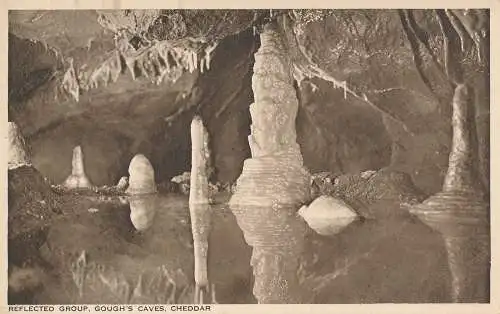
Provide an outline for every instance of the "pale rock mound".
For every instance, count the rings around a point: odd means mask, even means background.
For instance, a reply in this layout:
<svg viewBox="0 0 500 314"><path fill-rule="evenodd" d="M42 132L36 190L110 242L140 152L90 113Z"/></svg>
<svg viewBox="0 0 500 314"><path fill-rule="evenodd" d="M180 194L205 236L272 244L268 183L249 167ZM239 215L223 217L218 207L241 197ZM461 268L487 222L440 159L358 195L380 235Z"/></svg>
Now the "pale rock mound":
<svg viewBox="0 0 500 314"><path fill-rule="evenodd" d="M147 158L141 154L137 154L132 160L129 166L129 186L125 193L133 195L142 194L149 194L156 193L157 191L154 174L154 170L151 164Z"/></svg>
<svg viewBox="0 0 500 314"><path fill-rule="evenodd" d="M316 199L308 206L303 206L297 213L306 221L309 226L319 234L324 235L332 235L338 233L358 218L358 216L354 210L342 200L328 196L321 196Z"/></svg>

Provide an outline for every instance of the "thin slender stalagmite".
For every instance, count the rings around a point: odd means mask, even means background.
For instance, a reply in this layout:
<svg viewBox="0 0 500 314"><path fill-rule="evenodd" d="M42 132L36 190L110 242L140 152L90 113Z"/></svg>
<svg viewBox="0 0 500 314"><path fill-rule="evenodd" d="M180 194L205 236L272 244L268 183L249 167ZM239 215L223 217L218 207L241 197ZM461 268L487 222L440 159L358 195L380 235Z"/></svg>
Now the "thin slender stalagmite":
<svg viewBox="0 0 500 314"><path fill-rule="evenodd" d="M72 171L71 175L67 178L63 184L64 187L68 189L85 189L94 187L86 175L84 169L83 154L81 146L77 146L73 149L72 166Z"/></svg>
<svg viewBox="0 0 500 314"><path fill-rule="evenodd" d="M11 170L23 166L31 166L31 161L29 155L27 152L26 145L23 137L16 123L12 122L9 122L8 125L9 152L8 170Z"/></svg>
<svg viewBox="0 0 500 314"><path fill-rule="evenodd" d="M192 164L190 182L189 204L192 228L194 247L195 267L194 274L196 284L195 303L203 303L204 293L209 291L208 267L208 238L210 230L210 212L207 171L208 163L208 153L207 148L208 134L200 117L196 116L192 119L191 128L192 154Z"/></svg>
<svg viewBox="0 0 500 314"><path fill-rule="evenodd" d="M244 235L246 242L253 247L251 263L253 267L255 280L253 292L259 303L301 303L301 293L297 277L298 259L303 247L305 224L296 214L299 207L310 198L309 173L304 169L300 148L296 141L295 121L298 108L298 101L290 72L291 64L279 33L275 30L274 25L267 24L261 34L261 47L255 55L254 72L252 82L255 102L250 107L252 122L249 142L253 158L245 160L242 173L237 182L236 191L230 201L230 206Z"/></svg>
<svg viewBox="0 0 500 314"><path fill-rule="evenodd" d="M449 167L443 185L443 191L431 197L418 206L412 208L411 212L415 214L428 225L442 233L447 247L449 264L452 276L452 296L454 302L489 302L489 264L490 260L489 219L489 205L485 202L483 193L475 166L477 161L476 150L476 138L473 105L469 89L466 85L458 85L455 90L453 101L453 115L452 119L453 131L452 147L449 160Z"/></svg>

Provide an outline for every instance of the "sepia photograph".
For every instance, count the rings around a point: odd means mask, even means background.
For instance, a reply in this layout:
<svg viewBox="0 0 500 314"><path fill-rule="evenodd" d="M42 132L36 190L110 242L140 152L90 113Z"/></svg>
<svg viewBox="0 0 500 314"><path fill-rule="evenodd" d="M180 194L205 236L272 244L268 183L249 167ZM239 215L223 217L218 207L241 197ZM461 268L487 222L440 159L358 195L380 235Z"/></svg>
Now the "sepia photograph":
<svg viewBox="0 0 500 314"><path fill-rule="evenodd" d="M12 9L8 11L8 137L7 201L8 207L6 280L8 305L103 305L102 310L114 310L113 305L188 305L201 312L216 304L409 304L490 303L491 275L490 156L490 9L445 8L435 9L260 9Z"/></svg>

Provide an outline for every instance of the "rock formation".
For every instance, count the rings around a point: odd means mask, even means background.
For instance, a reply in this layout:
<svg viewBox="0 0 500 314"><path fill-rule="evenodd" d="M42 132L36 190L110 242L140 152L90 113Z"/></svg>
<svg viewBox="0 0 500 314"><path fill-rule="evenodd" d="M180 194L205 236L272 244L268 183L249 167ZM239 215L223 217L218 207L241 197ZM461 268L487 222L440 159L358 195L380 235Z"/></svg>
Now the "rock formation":
<svg viewBox="0 0 500 314"><path fill-rule="evenodd" d="M124 176L122 177L121 177L115 187L117 191L125 191L128 186L128 177Z"/></svg>
<svg viewBox="0 0 500 314"><path fill-rule="evenodd" d="M255 55L254 72L252 82L255 103L251 104L250 109L252 120L251 133L249 137L252 158L245 160L242 173L237 182L236 192L230 201L230 205L244 234L246 242L253 247L252 264L255 277L254 294L259 303L300 303L298 282L296 275L298 264L297 257L302 249L305 224L296 215L297 208L310 197L310 174L303 168L300 149L296 141L295 121L298 105L290 70L290 61L279 33L269 23L261 34L261 47Z"/></svg>
<svg viewBox="0 0 500 314"><path fill-rule="evenodd" d="M63 185L66 189L86 189L94 187L85 174L83 158L83 153L81 147L82 146L78 146L73 149L72 166L72 172L70 176L66 179Z"/></svg>
<svg viewBox="0 0 500 314"><path fill-rule="evenodd" d="M129 186L126 191L127 194L135 195L140 194L149 194L157 192L154 170L151 164L147 158L143 154L138 154L131 160L128 171L129 171Z"/></svg>
<svg viewBox="0 0 500 314"><path fill-rule="evenodd" d="M332 235L338 233L345 227L355 220L358 216L354 210L341 200L328 196L321 196L316 199L308 206L304 206L299 210L298 214L305 219L309 226L321 235Z"/></svg>
<svg viewBox="0 0 500 314"><path fill-rule="evenodd" d="M27 166L31 165L31 161L26 149L26 145L23 137L16 123L12 122L8 122L8 127L9 149L9 154L8 169L11 170L23 166Z"/></svg>
<svg viewBox="0 0 500 314"><path fill-rule="evenodd" d="M455 90L453 101L453 114L452 118L453 132L452 148L449 159L449 165L443 186L443 191L434 195L426 200L421 204L411 208L411 212L417 215L424 222L433 228L442 233L447 247L449 264L452 275L452 294L454 302L487 302L489 298L489 290L484 283L488 282L489 274L490 251L489 234L489 205L485 202L477 172L476 139L473 103L468 86L460 83Z"/></svg>
<svg viewBox="0 0 500 314"><path fill-rule="evenodd" d="M192 158L192 167L190 177L189 207L190 211L192 228L194 246L195 266L194 275L197 286L195 297L195 302L203 303L204 294L203 296L202 287L207 293L209 288L208 267L208 238L210 230L210 216L209 193L209 187L207 175L208 157L208 151L207 146L208 138L208 134L200 117L196 116L192 119L191 128Z"/></svg>

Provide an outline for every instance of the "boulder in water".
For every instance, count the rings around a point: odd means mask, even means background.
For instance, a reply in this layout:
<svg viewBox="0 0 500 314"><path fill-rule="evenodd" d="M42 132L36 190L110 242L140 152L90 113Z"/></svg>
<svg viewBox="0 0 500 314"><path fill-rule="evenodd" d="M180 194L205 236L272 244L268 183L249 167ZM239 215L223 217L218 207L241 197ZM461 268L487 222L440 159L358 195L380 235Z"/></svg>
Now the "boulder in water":
<svg viewBox="0 0 500 314"><path fill-rule="evenodd" d="M358 218L358 216L354 210L342 200L328 196L321 196L316 199L308 206L303 206L298 213L308 224L308 225L318 233L322 235L330 235L337 234L348 225Z"/></svg>

